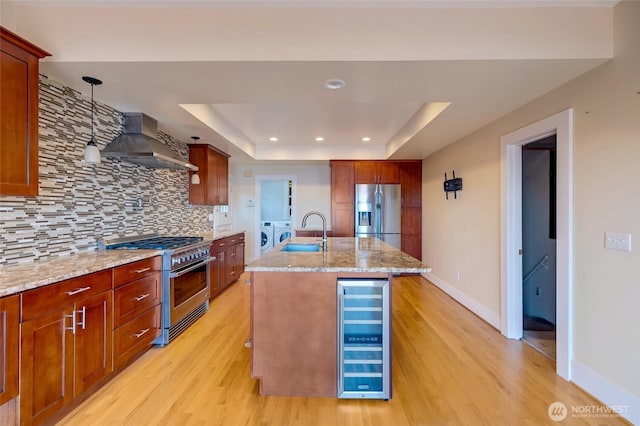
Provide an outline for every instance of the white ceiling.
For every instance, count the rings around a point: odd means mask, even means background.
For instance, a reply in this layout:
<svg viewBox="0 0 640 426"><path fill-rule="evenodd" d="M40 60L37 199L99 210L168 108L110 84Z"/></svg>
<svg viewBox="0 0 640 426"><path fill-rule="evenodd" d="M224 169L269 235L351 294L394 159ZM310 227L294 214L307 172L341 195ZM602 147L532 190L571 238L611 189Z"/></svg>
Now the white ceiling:
<svg viewBox="0 0 640 426"><path fill-rule="evenodd" d="M41 62L41 72L88 95L91 87L80 79L84 74L99 78L105 83L95 88L95 98L123 112L141 111L157 119L161 129L188 143L193 135L232 154L231 163L271 161L300 161L357 158L422 158L480 128L516 108L612 58L612 7L616 1L443 1L423 0L393 1L372 0L222 1L200 0L192 1L2 0L2 24L53 54ZM346 81L345 89L328 90L323 83L332 77ZM363 135L372 139L363 143Z"/></svg>

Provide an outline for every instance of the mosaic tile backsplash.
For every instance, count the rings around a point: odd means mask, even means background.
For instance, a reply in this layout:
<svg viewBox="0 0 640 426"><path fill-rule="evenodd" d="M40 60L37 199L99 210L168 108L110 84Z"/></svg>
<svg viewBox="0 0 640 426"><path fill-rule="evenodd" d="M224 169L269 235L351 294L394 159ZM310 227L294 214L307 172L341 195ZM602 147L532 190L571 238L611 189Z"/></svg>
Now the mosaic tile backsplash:
<svg viewBox="0 0 640 426"><path fill-rule="evenodd" d="M103 159L100 165L88 165L83 162L84 149L91 133L91 99L72 89L41 75L39 107L39 197L0 196L0 265L23 262L95 250L98 238L108 235L131 235L153 232L166 235L179 235L210 231L213 225L207 220L212 207L188 206L188 172L163 169L154 169L113 159ZM96 102L94 125L95 140L100 150L122 131L123 115L109 106ZM160 131L157 139L168 145L186 159L188 155L188 145ZM136 207L136 199L141 197L143 208Z"/></svg>

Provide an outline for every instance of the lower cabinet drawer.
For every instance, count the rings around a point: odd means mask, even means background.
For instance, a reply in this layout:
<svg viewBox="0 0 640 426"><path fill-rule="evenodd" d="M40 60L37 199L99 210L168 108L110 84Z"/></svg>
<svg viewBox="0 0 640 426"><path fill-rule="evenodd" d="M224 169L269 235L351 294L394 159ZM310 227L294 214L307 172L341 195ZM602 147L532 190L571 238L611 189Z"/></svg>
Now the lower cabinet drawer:
<svg viewBox="0 0 640 426"><path fill-rule="evenodd" d="M116 288L114 292L114 328L118 328L141 313L161 303L161 277L160 273L156 273L124 286Z"/></svg>
<svg viewBox="0 0 640 426"><path fill-rule="evenodd" d="M153 344L154 339L160 334L161 328L161 308L159 304L157 306L126 323L120 327L114 330L114 367L117 368L125 364L137 355L144 351Z"/></svg>

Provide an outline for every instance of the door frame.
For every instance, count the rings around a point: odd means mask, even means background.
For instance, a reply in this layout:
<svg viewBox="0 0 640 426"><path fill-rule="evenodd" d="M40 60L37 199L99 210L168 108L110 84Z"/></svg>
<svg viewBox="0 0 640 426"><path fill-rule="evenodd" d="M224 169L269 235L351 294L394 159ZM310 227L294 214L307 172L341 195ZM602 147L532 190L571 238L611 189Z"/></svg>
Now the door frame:
<svg viewBox="0 0 640 426"><path fill-rule="evenodd" d="M261 185L263 181L276 180L281 180L292 181L292 198L291 215L292 229L296 228L294 225L297 218L296 207L297 201L297 177L294 175L256 175L254 181L254 197L255 202L254 217L255 230L254 234L255 238L254 245L254 259L261 257L261 236L262 232L261 227Z"/></svg>
<svg viewBox="0 0 640 426"><path fill-rule="evenodd" d="M573 351L573 238L572 234L573 224L572 202L573 182L573 109L570 108L507 134L500 137L501 265L501 333L509 339L521 339L523 330L522 271L522 257L519 252L522 247L522 146L556 133L557 155L557 169L556 192L557 202L556 221L557 227L556 250L556 373L566 380L571 380L571 363Z"/></svg>

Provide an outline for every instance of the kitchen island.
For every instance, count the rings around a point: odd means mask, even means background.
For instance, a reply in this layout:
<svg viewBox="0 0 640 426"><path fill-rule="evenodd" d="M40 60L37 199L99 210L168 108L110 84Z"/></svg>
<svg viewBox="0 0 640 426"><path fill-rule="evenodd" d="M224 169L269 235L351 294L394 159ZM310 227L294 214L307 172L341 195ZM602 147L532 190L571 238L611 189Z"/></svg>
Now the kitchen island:
<svg viewBox="0 0 640 426"><path fill-rule="evenodd" d="M292 238L271 249L245 268L251 272L251 365L252 377L260 379L260 394L267 395L335 397L337 393L338 370L337 351L337 280L343 278L366 278L370 279L391 278L392 274L407 273L425 273L432 270L420 261L375 238L328 237L327 249L315 252L301 251L282 251L289 244L302 246L321 243L319 238Z"/></svg>

